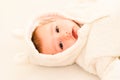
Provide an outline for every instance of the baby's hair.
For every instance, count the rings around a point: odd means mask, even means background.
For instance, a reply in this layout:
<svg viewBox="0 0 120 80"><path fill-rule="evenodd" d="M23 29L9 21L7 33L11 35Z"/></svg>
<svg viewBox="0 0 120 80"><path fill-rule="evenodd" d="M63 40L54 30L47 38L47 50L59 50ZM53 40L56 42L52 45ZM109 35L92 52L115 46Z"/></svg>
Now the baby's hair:
<svg viewBox="0 0 120 80"><path fill-rule="evenodd" d="M32 35L32 38L31 39L35 47L38 51L39 52L41 52L41 47L38 45L42 44L40 42L40 40L36 32L36 31L38 27L34 30L34 31Z"/></svg>

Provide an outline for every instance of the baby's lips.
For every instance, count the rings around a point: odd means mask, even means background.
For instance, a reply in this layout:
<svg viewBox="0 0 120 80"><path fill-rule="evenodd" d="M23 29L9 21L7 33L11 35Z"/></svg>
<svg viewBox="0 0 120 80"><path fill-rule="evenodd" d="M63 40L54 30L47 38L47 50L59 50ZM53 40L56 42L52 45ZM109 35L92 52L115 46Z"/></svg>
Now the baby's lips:
<svg viewBox="0 0 120 80"><path fill-rule="evenodd" d="M72 34L75 39L78 39L77 31L74 29L72 29Z"/></svg>

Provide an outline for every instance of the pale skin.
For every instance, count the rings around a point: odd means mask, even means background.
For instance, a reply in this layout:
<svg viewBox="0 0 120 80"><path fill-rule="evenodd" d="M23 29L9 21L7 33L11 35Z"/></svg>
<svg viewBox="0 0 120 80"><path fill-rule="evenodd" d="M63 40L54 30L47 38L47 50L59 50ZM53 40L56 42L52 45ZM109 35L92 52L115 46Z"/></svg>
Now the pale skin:
<svg viewBox="0 0 120 80"><path fill-rule="evenodd" d="M55 21L51 22L39 27L37 27L36 32L37 35L41 42L40 47L41 45L41 52L47 54L55 54L59 52L61 52L73 45L76 41L78 37L77 32L77 31L80 27L73 21L72 20L64 19L60 18L62 19L56 19Z"/></svg>

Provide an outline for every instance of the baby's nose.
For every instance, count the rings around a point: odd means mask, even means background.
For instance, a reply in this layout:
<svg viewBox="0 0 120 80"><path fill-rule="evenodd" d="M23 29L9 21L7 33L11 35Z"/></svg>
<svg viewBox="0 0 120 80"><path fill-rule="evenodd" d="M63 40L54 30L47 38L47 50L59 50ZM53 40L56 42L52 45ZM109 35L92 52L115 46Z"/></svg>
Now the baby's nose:
<svg viewBox="0 0 120 80"><path fill-rule="evenodd" d="M70 33L69 32L65 32L60 34L60 39L62 40L66 40L70 39Z"/></svg>

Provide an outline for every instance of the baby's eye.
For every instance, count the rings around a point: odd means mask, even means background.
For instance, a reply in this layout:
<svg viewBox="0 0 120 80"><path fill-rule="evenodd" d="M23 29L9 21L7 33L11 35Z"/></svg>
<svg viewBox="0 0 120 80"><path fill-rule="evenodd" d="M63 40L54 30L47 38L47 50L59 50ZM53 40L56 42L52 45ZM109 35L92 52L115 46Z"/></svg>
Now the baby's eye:
<svg viewBox="0 0 120 80"><path fill-rule="evenodd" d="M63 51L63 44L60 40L59 46L61 50L62 49Z"/></svg>
<svg viewBox="0 0 120 80"><path fill-rule="evenodd" d="M59 29L57 25L56 28L56 32L59 33Z"/></svg>

